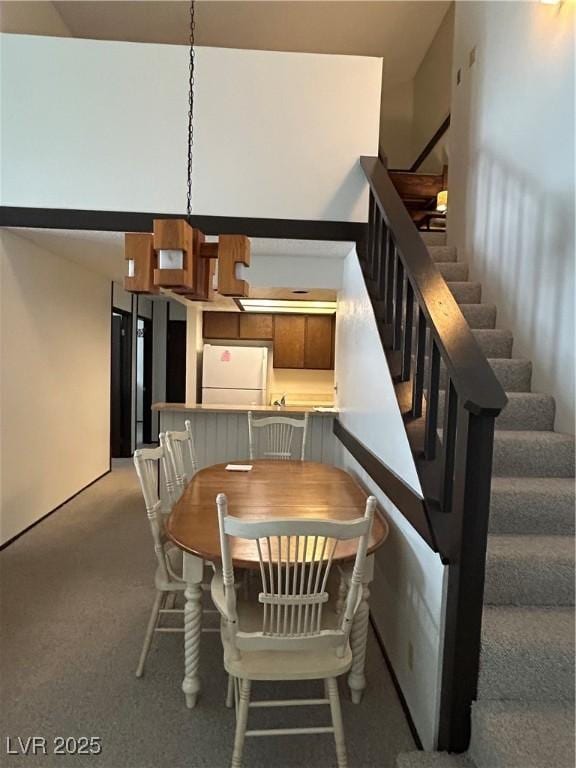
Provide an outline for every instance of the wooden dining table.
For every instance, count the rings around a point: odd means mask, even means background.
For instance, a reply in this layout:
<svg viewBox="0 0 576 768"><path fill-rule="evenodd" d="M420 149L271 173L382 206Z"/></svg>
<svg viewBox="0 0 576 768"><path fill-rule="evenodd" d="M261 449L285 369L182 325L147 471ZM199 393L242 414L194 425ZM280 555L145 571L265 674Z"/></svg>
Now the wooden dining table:
<svg viewBox="0 0 576 768"><path fill-rule="evenodd" d="M167 532L171 541L183 550L183 575L186 582L184 618L185 672L182 688L189 708L195 707L201 687L200 676L200 636L202 628L202 586L205 560L217 564L220 560L220 542L216 503L217 493L227 494L229 514L245 519L258 520L291 517L304 519L349 520L364 516L367 494L350 474L332 465L303 461L252 460L243 462L252 466L251 470L244 472L226 470L226 464L220 464L204 468L195 474L172 509L167 522ZM388 524L378 511L374 519L364 573L362 597L354 621L350 637L353 660L348 679L352 700L359 704L366 684L365 662L369 615L369 587L374 571L374 553L384 542L388 534ZM231 546L234 566L259 569L259 561L255 543L236 538ZM356 550L356 541L342 542L335 559L341 570L345 584L350 575Z"/></svg>

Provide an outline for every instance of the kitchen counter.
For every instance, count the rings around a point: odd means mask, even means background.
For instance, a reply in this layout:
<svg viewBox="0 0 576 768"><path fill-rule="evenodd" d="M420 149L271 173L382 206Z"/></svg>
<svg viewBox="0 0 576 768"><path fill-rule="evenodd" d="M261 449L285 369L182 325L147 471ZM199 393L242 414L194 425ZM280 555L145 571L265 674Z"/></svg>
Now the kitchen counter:
<svg viewBox="0 0 576 768"><path fill-rule="evenodd" d="M178 411L208 413L217 413L221 412L236 413L258 412L289 413L297 414L312 413L319 415L325 414L333 415L338 413L337 409L332 407L328 410L316 411L314 406L288 406L254 405L250 406L244 405L222 404L196 404L174 403L166 403L160 402L153 405L152 410L161 412L166 411Z"/></svg>
<svg viewBox="0 0 576 768"><path fill-rule="evenodd" d="M309 414L308 434L306 459L331 464L337 464L337 441L333 433L333 422L338 410L314 411L314 406L288 406L282 407L258 405L209 404L157 403L152 407L159 413L159 424L160 432L185 430L185 421L190 420L194 437L199 466L203 467L224 462L235 462L246 463L249 455L248 424L247 411L264 416L281 415L301 418L305 414Z"/></svg>

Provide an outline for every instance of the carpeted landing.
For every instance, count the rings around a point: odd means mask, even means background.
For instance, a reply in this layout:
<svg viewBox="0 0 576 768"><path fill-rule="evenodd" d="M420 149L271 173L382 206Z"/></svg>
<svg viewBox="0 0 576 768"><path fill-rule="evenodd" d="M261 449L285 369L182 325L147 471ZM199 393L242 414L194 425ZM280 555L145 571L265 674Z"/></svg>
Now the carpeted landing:
<svg viewBox="0 0 576 768"><path fill-rule="evenodd" d="M153 597L154 558L147 520L131 461L116 462L112 473L103 478L0 553L1 584L0 619L0 766L90 766L94 768L222 768L230 764L235 714L224 706L225 686L219 634L203 634L201 668L203 689L197 709L187 711L180 687L183 674L183 644L181 634L156 636L143 679L137 680L134 674ZM415 749L411 734L374 636L370 633L367 666L370 683L361 706L352 705L343 680L341 691L350 768L394 768L398 753ZM245 768L322 767L336 765L332 735L247 738L244 761ZM328 708L297 708L289 710L257 710L250 713L252 727L329 724ZM101 737L101 755L53 755L53 738L58 737ZM322 684L290 684L279 689L264 683L253 685L254 698L320 695ZM46 737L48 755L7 755L8 736L12 750L19 750L17 738Z"/></svg>

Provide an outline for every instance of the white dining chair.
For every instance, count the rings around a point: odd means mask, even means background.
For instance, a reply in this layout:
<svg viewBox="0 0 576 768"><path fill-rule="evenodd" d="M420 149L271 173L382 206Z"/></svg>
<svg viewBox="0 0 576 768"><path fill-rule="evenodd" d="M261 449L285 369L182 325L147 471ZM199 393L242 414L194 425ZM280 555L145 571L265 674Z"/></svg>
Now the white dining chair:
<svg viewBox="0 0 576 768"><path fill-rule="evenodd" d="M154 633L173 632L183 632L183 627L162 627L159 622L164 614L183 614L183 609L166 608L167 598L176 592L184 592L186 584L182 577L182 552L168 541L165 531L165 521L161 502L157 489L158 470L161 464L168 487L172 473L165 448L162 444L157 448L135 450L133 459L143 494L152 535L157 564L155 576L156 594L146 631L143 645L136 673L137 678L142 676Z"/></svg>
<svg viewBox="0 0 576 768"><path fill-rule="evenodd" d="M297 450L293 446L294 437L298 431L302 430L299 459L304 460L308 433L308 426L309 414L305 412L303 420L281 416L268 417L255 419L253 413L249 410L248 415L249 454L251 460L258 458L286 460L292 459ZM257 439L255 432L260 432ZM261 449L257 451L257 445Z"/></svg>
<svg viewBox="0 0 576 768"><path fill-rule="evenodd" d="M222 560L222 568L217 570L212 582L212 598L222 617L221 635L224 649L224 666L232 681L236 711L236 726L231 768L240 768L245 737L334 733L338 768L346 768L347 760L337 678L351 669L352 655L349 640L353 619L361 600L363 575L369 536L376 504L375 497L368 497L364 516L352 521L312 520L289 518L260 521L248 521L229 515L226 495L220 493L217 498ZM283 728L247 730L249 708L329 705L332 723L330 727ZM244 600L236 590L231 549L231 537L254 541L259 557L261 589L252 599ZM252 681L285 681L291 680L324 680L324 698L275 701L250 701ZM330 582L331 567L341 540L358 539L354 566L344 600L338 600L338 587Z"/></svg>
<svg viewBox="0 0 576 768"><path fill-rule="evenodd" d="M190 420L185 420L185 431L165 431L164 438L169 460L171 465L173 479L175 484L176 496L181 495L182 491L186 485L196 473L198 469L198 462L195 447L195 443Z"/></svg>
<svg viewBox="0 0 576 768"><path fill-rule="evenodd" d="M168 539L165 528L166 518L158 492L159 467L162 467L169 501L174 498L175 485L172 468L165 445L164 435L160 434L160 447L151 449L139 449L134 452L133 460L143 495L153 541L157 565L155 575L156 594L146 631L136 674L137 678L142 676L154 633L163 633L184 632L183 626L175 627L161 626L162 616L169 614L184 615L184 610L175 607L175 600L178 594L182 594L187 587L182 575L182 551ZM203 632L214 632L218 629L202 628ZM203 585L203 589L210 590L209 584ZM206 609L203 613L216 613ZM171 484L172 491L168 490Z"/></svg>

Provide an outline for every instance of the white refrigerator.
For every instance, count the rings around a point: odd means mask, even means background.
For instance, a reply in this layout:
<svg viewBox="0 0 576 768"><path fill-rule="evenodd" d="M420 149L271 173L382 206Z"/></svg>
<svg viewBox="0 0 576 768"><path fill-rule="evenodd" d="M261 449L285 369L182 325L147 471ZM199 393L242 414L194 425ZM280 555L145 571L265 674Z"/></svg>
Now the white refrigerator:
<svg viewBox="0 0 576 768"><path fill-rule="evenodd" d="M211 345L205 344L203 350L202 404L265 405L267 396L267 374L268 352L267 347L248 347Z"/></svg>

